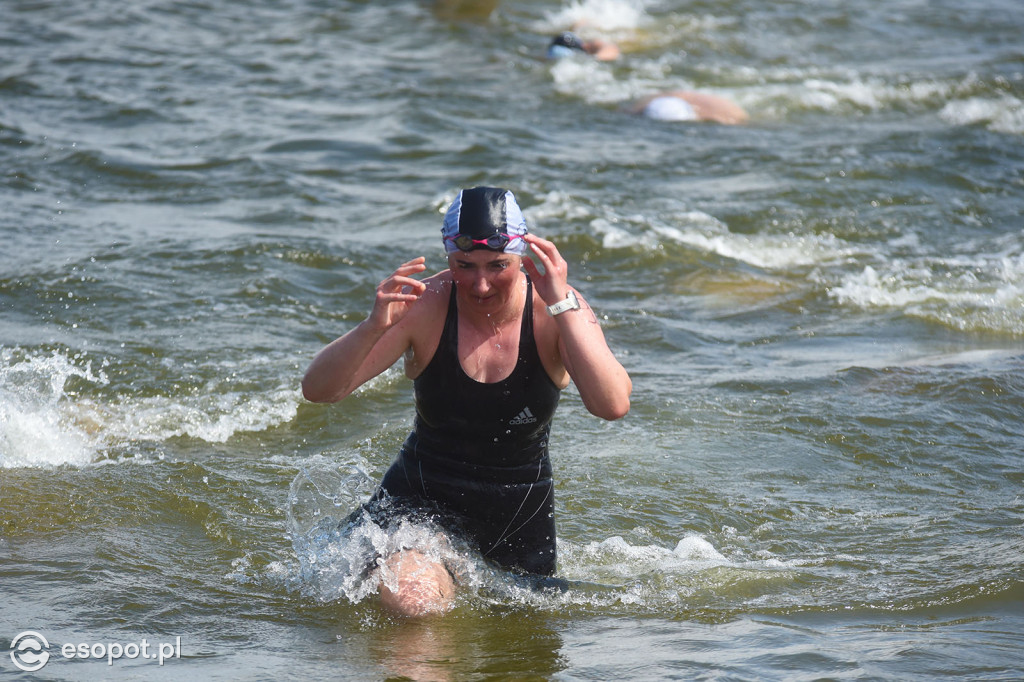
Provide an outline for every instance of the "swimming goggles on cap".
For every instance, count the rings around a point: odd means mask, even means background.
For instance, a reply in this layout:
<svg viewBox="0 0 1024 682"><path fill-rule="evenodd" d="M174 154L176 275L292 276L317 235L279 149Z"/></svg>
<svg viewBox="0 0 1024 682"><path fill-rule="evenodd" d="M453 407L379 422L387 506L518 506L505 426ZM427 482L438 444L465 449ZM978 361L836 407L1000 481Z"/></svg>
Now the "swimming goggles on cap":
<svg viewBox="0 0 1024 682"><path fill-rule="evenodd" d="M499 233L491 236L485 239L474 239L465 235L460 234L450 237L445 237L446 240L452 241L459 250L464 251L470 251L481 248L484 248L497 251L502 251L512 241L522 237L519 235L511 235Z"/></svg>

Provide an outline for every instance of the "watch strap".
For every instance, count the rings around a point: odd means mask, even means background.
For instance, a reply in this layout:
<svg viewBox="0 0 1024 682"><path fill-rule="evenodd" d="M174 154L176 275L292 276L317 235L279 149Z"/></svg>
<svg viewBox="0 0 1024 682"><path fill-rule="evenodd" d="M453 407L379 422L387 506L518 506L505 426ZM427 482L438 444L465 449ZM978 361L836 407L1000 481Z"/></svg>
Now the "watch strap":
<svg viewBox="0 0 1024 682"><path fill-rule="evenodd" d="M549 306L546 308L549 315L555 316L571 310L576 310L580 309L580 304L574 292L570 289L567 294L565 299Z"/></svg>

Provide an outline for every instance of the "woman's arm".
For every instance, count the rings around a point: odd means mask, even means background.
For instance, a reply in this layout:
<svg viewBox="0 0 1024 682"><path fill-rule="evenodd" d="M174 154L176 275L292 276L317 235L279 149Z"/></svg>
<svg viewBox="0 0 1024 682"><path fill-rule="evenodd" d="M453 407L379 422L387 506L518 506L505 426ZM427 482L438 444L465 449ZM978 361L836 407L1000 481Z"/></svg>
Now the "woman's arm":
<svg viewBox="0 0 1024 682"><path fill-rule="evenodd" d="M626 371L614 356L608 346L595 314L576 291L582 309L568 311L554 317L559 337L559 351L566 369L579 391L585 406L593 415L610 420L621 418L629 411L632 383ZM523 237L532 247L533 253L544 269L543 276L531 258L523 258L524 266L535 284L538 294L548 306L564 300L571 287L567 284L567 266L554 244L529 233Z"/></svg>
<svg viewBox="0 0 1024 682"><path fill-rule="evenodd" d="M357 388L394 364L411 345L412 339L407 327L400 324L410 310L420 299L426 288L424 283L410 277L425 270L425 259L421 257L403 264L378 285L373 308L368 318L320 351L310 365L302 381L303 397L313 402L336 402L342 400Z"/></svg>

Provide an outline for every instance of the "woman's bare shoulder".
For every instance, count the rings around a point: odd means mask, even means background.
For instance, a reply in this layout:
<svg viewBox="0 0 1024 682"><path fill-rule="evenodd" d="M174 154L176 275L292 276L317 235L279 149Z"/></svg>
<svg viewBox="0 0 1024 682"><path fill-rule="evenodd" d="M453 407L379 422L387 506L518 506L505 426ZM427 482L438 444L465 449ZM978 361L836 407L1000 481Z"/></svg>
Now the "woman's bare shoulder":
<svg viewBox="0 0 1024 682"><path fill-rule="evenodd" d="M452 284L450 272L446 270L423 280L426 287L420 298L403 321L408 327L408 331L411 341L411 353L407 353L405 367L406 375L413 380L426 367L437 348L447 315L447 310Z"/></svg>
<svg viewBox="0 0 1024 682"><path fill-rule="evenodd" d="M433 324L439 316L443 322L444 314L447 309L452 283L450 272L446 270L421 280L426 287L422 294L411 308L401 323L408 329L411 336L417 336L422 332L433 328Z"/></svg>
<svg viewBox="0 0 1024 682"><path fill-rule="evenodd" d="M437 306L443 305L446 306L450 294L452 283L451 274L449 270L444 270L421 280L426 287L416 307L422 307L425 309L433 309Z"/></svg>

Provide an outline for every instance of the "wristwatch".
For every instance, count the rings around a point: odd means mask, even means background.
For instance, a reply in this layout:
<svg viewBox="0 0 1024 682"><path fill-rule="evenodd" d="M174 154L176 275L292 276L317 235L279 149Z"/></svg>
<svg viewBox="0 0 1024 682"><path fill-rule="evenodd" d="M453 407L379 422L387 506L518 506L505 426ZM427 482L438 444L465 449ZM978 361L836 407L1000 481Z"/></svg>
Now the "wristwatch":
<svg viewBox="0 0 1024 682"><path fill-rule="evenodd" d="M571 310L577 310L581 308L579 301L572 289L569 289L565 299L547 307L546 309L549 315L555 316Z"/></svg>

